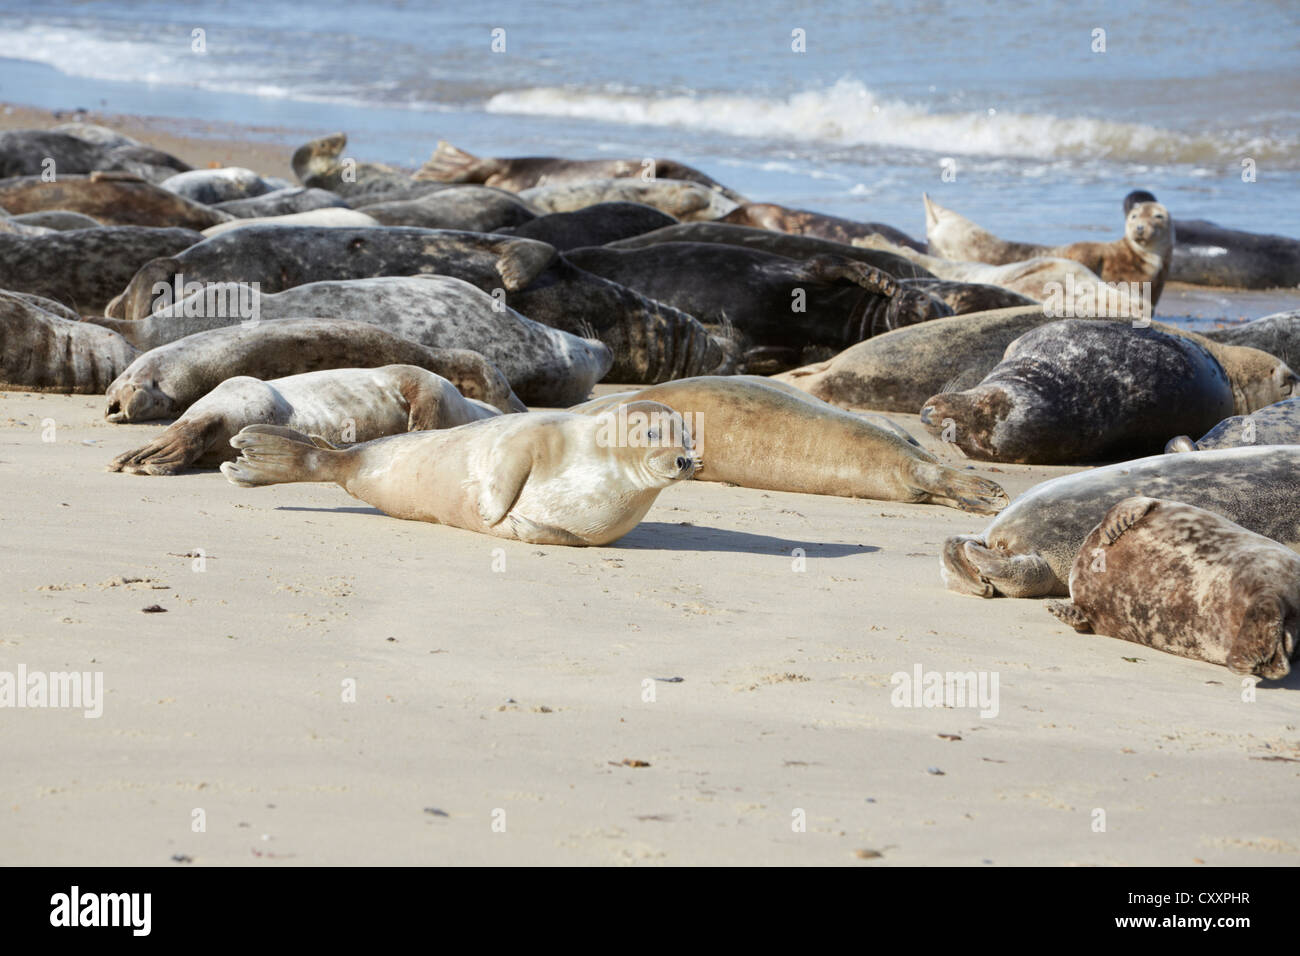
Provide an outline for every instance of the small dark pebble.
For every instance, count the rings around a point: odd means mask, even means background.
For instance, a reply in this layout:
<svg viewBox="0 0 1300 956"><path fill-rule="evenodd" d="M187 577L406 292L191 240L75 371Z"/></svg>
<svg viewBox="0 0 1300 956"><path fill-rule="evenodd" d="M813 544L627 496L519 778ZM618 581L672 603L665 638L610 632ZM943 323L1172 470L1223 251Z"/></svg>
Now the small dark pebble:
<svg viewBox="0 0 1300 956"><path fill-rule="evenodd" d="M142 613L164 613L168 610L159 605L155 604L142 609Z"/></svg>
<svg viewBox="0 0 1300 956"><path fill-rule="evenodd" d="M178 863L192 863L193 859L191 856L183 854L174 854L171 858L172 861Z"/></svg>

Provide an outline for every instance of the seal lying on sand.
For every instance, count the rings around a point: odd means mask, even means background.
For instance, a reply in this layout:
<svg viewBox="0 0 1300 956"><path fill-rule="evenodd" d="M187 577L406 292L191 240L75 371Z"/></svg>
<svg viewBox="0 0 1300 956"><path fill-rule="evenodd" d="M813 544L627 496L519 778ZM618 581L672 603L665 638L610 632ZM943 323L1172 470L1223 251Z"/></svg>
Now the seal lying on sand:
<svg viewBox="0 0 1300 956"><path fill-rule="evenodd" d="M211 208L238 218L261 218L299 213L321 208L349 208L347 201L337 194L325 189L292 186L256 196L213 204Z"/></svg>
<svg viewBox="0 0 1300 956"><path fill-rule="evenodd" d="M895 244L906 246L920 252L926 252L926 247L900 230L882 223L862 222L799 209L793 209L770 203L745 203L721 218L722 222L793 234L817 237L848 244L854 239L878 234Z"/></svg>
<svg viewBox="0 0 1300 956"><path fill-rule="evenodd" d="M727 482L748 488L918 503L932 503L983 514L995 513L1007 505L1008 497L996 483L948 467L906 439L791 388L760 378L736 376L683 379L635 392L603 397L570 410L582 414L601 414L623 402L655 401L674 409L691 423L695 448L705 463L695 477L700 480Z"/></svg>
<svg viewBox="0 0 1300 956"><path fill-rule="evenodd" d="M501 414L489 405L462 397L450 382L434 373L406 364L369 369L329 369L267 381L244 376L229 378L198 401L154 441L116 457L107 470L140 475L173 476L191 466L210 467L235 458L230 439L246 426L258 424L286 426L322 436L332 442L362 442L403 432L453 427Z"/></svg>
<svg viewBox="0 0 1300 956"><path fill-rule="evenodd" d="M19 236L0 234L0 288L12 291L30 292L59 301L83 313L101 311L145 264L159 257L174 255L202 240L201 234L187 229L122 226L62 231L36 236Z"/></svg>
<svg viewBox="0 0 1300 956"><path fill-rule="evenodd" d="M1276 356L1286 362L1300 364L1300 309L1276 313L1238 325L1203 332L1206 338L1225 344L1249 347L1262 350Z"/></svg>
<svg viewBox="0 0 1300 956"><path fill-rule="evenodd" d="M246 376L266 380L330 368L366 368L390 365L411 365L431 371L449 380L463 396L484 402L503 412L523 412L527 408L514 394L504 376L479 353L463 349L430 349L365 322L342 319L301 318L264 320L248 325L227 326L191 335L141 355L108 386L105 419L116 424L176 417L228 378Z"/></svg>
<svg viewBox="0 0 1300 956"><path fill-rule="evenodd" d="M854 261L827 256L801 262L751 249L715 244L672 243L625 251L599 247L571 250L564 256L576 266L691 314L704 323L735 329L744 355L742 366L751 371L777 371L797 365L807 347L839 349L888 330L952 314L943 302L923 292L904 288L885 272Z"/></svg>
<svg viewBox="0 0 1300 956"><path fill-rule="evenodd" d="M1111 636L1184 657L1227 666L1234 674L1280 679L1289 673L1300 630L1300 556L1275 541L1252 532L1212 512L1180 502L1137 496L1118 502L1086 538L1068 576L1072 603L1049 602L1046 609L1079 632Z"/></svg>
<svg viewBox="0 0 1300 956"><path fill-rule="evenodd" d="M1126 209L1125 236L1112 242L1079 242L1061 246L1051 246L1002 240L962 216L935 203L926 195L924 199L930 253L950 259L983 262L997 265L1022 261L1042 256L1066 258L1080 262L1105 282L1151 282L1151 304L1158 301L1172 263L1175 233L1173 221L1165 207L1157 202L1139 202Z"/></svg>
<svg viewBox="0 0 1300 956"><path fill-rule="evenodd" d="M921 410L921 420L932 433L954 443L973 459L1032 464L1063 464L1123 459L1160 452L1171 431L1202 432L1234 409L1232 388L1224 369L1208 350L1192 340L1151 329L1134 329L1122 323L1075 319L1054 322L1031 330L1010 344L1001 362L974 388L932 395Z"/></svg>
<svg viewBox="0 0 1300 956"><path fill-rule="evenodd" d="M530 188L519 192L519 197L541 213L571 212L594 204L612 202L635 202L651 206L681 221L717 220L735 208L736 204L717 191L693 182L663 179L645 181L638 179L604 179Z"/></svg>
<svg viewBox="0 0 1300 956"><path fill-rule="evenodd" d="M355 320L378 326L394 335L433 349L470 349L483 355L502 372L522 399L535 405L565 406L586 400L592 388L611 368L612 354L607 345L534 322L467 282L447 276L426 275L309 283L275 294L260 293L247 285L213 284L138 321L92 319L118 332L140 349L152 349L210 329L233 326L248 320L311 317Z"/></svg>
<svg viewBox="0 0 1300 956"><path fill-rule="evenodd" d="M536 214L522 200L502 190L467 185L446 187L412 199L394 200L362 204L363 197L358 199L357 208L384 225L494 232L501 228L521 225L536 218Z"/></svg>
<svg viewBox="0 0 1300 956"><path fill-rule="evenodd" d="M1170 440L1166 447L1166 452L1198 451L1254 445L1300 444L1300 398L1291 398L1265 407L1245 416L1236 416L1224 419L1194 443L1187 434Z"/></svg>
<svg viewBox="0 0 1300 956"><path fill-rule="evenodd" d="M622 202L597 203L572 212L546 214L522 225L503 229L503 233L546 242L562 252L574 248L603 245L613 241L639 235L677 223L674 218L652 207L640 203Z"/></svg>
<svg viewBox="0 0 1300 956"><path fill-rule="evenodd" d="M211 169L198 169L180 173L159 183L162 188L199 203L207 205L258 196L292 185L285 181L265 178L251 169L240 167L224 167Z"/></svg>
<svg viewBox="0 0 1300 956"><path fill-rule="evenodd" d="M1005 350L1019 335L1056 320L1044 314L1041 306L1005 309L948 318L938 323L924 323L889 332L855 345L831 359L783 373L778 378L835 405L892 411L917 412L930 395L967 389L976 385L1002 360ZM1233 389L1235 414L1245 414L1291 396L1300 379L1284 362L1260 350L1225 345L1157 322L1150 328L1192 340L1208 350L1226 371ZM1114 323L1130 329L1130 323Z"/></svg>
<svg viewBox="0 0 1300 956"><path fill-rule="evenodd" d="M202 234L208 238L235 230L259 225L286 226L321 226L334 228L351 227L375 227L381 224L374 218L358 210L336 207L325 207L302 212L266 217L233 218L202 230Z"/></svg>
<svg viewBox="0 0 1300 956"><path fill-rule="evenodd" d="M899 279L918 278L935 278L933 274L911 260L894 252L881 249L865 248L810 236L795 235L719 222L693 222L666 226L644 234L608 243L609 248L622 250L637 249L669 242L695 242L739 246L803 261L822 255L832 255L860 262L880 269Z"/></svg>
<svg viewBox="0 0 1300 956"><path fill-rule="evenodd" d="M572 160L552 157L480 158L440 140L431 158L413 176L419 180L431 180L449 183L477 183L502 188L517 193L529 188L615 178L640 178L649 171L656 178L691 182L703 185L739 203L744 201L743 197L690 166L668 159L653 159L651 168L641 159L625 159Z"/></svg>
<svg viewBox="0 0 1300 956"><path fill-rule="evenodd" d="M38 298L0 291L0 384L25 390L100 394L140 353L116 333L98 326L69 319L65 314L40 307Z"/></svg>
<svg viewBox="0 0 1300 956"><path fill-rule="evenodd" d="M97 142L68 131L19 129L0 131L0 178L23 176L37 176L47 173L51 161L58 177L68 174L84 174L99 170L113 170L135 173L156 182L160 173L164 177L191 169L184 162L161 151L142 146L134 141Z"/></svg>
<svg viewBox="0 0 1300 956"><path fill-rule="evenodd" d="M981 596L1033 597L1068 594L1068 573L1086 537L1108 510L1123 499L1139 494L1179 501L1215 512L1247 529L1300 551L1300 446L1259 446L1181 455L1159 455L1070 474L1039 484L1013 501L981 534L949 537L942 552L942 577L950 590Z"/></svg>
<svg viewBox="0 0 1300 956"><path fill-rule="evenodd" d="M230 482L243 486L303 481L334 481L354 496L397 518L427 521L537 544L604 545L624 535L644 517L661 490L694 474L689 433L670 409L653 403L634 403L622 412L627 421L642 416L669 422L661 434L656 427L643 430L647 443L609 442L617 409L599 417L553 412L509 416L445 431L400 435L343 450L321 447L302 434L263 427L247 428L231 441L242 457L221 467Z"/></svg>
<svg viewBox="0 0 1300 956"><path fill-rule="evenodd" d="M251 226L211 238L177 256L151 261L141 268L106 313L115 318L141 318L152 312L156 287L173 285L180 274L189 282L259 282L262 293L277 292L314 281L435 273L458 277L491 294L504 292L504 304L543 324L605 342L614 353L613 378L630 383L649 383L720 370L728 356L694 317L574 266L546 243L501 235L404 227L344 228L293 226Z"/></svg>
<svg viewBox="0 0 1300 956"><path fill-rule="evenodd" d="M82 213L97 221L91 225L129 225L184 228L198 231L229 219L229 215L178 195L133 175L93 173L87 175L59 175L56 181L48 182L36 175L0 181L0 205L16 214L53 210L64 210Z"/></svg>

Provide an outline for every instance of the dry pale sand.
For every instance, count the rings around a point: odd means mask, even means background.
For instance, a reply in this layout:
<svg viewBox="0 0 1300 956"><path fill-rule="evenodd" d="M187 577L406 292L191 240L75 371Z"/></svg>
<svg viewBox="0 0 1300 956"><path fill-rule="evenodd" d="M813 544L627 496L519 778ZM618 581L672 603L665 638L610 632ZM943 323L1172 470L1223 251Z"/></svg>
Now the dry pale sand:
<svg viewBox="0 0 1300 956"><path fill-rule="evenodd" d="M105 424L100 397L0 393L0 530L6 559L0 594L3 669L103 671L103 717L56 709L0 711L0 750L4 755L0 857L7 864L169 864L175 854L202 864L482 863L635 864L1295 864L1300 858L1295 796L1300 763L1296 676L1243 703L1241 681L1222 669L1067 630L1034 601L980 600L944 591L937 568L943 537L980 528L985 519L936 507L753 491L696 482L667 490L641 526L615 546L593 549L539 547L385 517L330 485L237 489L214 471L160 479L105 473L104 463L162 428ZM988 670L1000 679L997 716L966 709L893 707L892 673ZM979 467L1014 493L1067 468ZM343 701L344 681L355 680L356 702ZM206 831L192 831L194 810L204 810ZM806 552L806 571L795 571L794 548ZM1095 810L1105 811L1105 832L1094 832ZM919 435L915 418L894 416Z"/></svg>
<svg viewBox="0 0 1300 956"><path fill-rule="evenodd" d="M103 672L103 717L56 709L0 710L0 863L195 864L487 863L1096 864L1297 864L1300 855L1295 796L1300 770L1299 678L1261 687L1253 704L1226 670L1067 630L1034 601L982 601L944 591L937 568L944 536L981 529L986 519L943 508L762 492L695 482L667 490L642 526L611 548L536 547L385 517L331 485L236 489L215 472L151 479L103 472L105 463L164 427L107 425L99 397L0 392L0 670ZM286 146L322 131L247 131L125 117L95 117L202 166L221 161L288 176ZM891 706L891 674L922 670L997 673L1000 711ZM1068 468L979 467L1014 494ZM47 126L67 118L17 107L0 116L0 126ZM928 443L914 416L892 416ZM343 701L344 681L355 681L355 702ZM1273 311L1253 301L1241 315Z"/></svg>

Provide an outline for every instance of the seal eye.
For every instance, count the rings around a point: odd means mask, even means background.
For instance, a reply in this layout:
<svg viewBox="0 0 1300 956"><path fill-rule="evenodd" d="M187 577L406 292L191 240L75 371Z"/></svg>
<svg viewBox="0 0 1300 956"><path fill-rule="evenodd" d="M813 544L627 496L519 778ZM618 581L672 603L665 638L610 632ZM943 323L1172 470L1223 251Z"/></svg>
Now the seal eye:
<svg viewBox="0 0 1300 956"><path fill-rule="evenodd" d="M652 442L657 442L659 439L659 433L658 429L651 428L647 432L647 439Z"/></svg>

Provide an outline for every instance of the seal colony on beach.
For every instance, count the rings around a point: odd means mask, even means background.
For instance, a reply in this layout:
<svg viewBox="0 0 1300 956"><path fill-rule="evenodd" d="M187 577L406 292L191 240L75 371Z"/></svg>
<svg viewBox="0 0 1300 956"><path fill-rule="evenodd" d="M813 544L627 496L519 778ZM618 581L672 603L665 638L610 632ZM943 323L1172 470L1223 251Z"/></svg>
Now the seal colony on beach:
<svg viewBox="0 0 1300 956"><path fill-rule="evenodd" d="M105 128L73 123L63 130L0 133L0 376L7 387L104 394L104 417L117 427L158 420L158 430L108 463L108 471L162 477L215 466L238 487L332 481L385 514L533 544L607 546L635 528L663 491L689 479L753 490L941 506L993 517L983 532L950 535L940 554L942 581L962 595L1072 598L1048 609L1077 630L1114 636L1267 679L1284 677L1296 652L1300 547L1299 317L1287 312L1205 335L1150 321L1169 278L1250 285L1290 274L1293 239L1239 233L1175 214L1144 189L1124 199L1124 235L1110 242L1035 244L1005 240L923 195L927 244L894 226L754 200L673 158L480 157L441 141L418 171L350 158L343 132L308 141L290 157L297 184L236 165L199 169ZM1090 466L1039 484L1015 497L960 459ZM934 455L896 422L857 409L915 414L942 451ZM43 177L42 155L58 159L58 177ZM627 387L592 399L599 381Z"/></svg>

